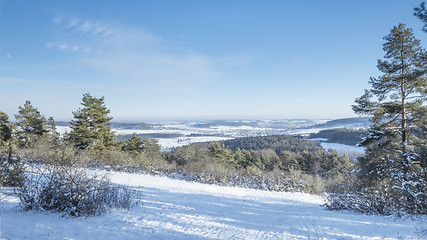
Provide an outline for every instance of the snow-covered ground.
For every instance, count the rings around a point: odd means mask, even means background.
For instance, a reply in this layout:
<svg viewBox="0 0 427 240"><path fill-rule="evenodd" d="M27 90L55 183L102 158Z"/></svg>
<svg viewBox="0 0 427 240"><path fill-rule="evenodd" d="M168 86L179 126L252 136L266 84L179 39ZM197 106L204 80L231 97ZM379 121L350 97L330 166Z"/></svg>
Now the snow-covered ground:
<svg viewBox="0 0 427 240"><path fill-rule="evenodd" d="M325 149L332 149L336 150L339 154L347 154L351 153L361 155L363 155L365 151L365 149L364 147L354 146L344 144L334 143L324 142L320 142L320 145Z"/></svg>
<svg viewBox="0 0 427 240"><path fill-rule="evenodd" d="M336 151L337 151L337 153L341 155L345 154L352 159L356 159L361 156L364 155L366 149L364 147L348 145L344 144L326 142L329 140L326 138L313 138L312 141L319 141L320 145L326 150L332 149Z"/></svg>
<svg viewBox="0 0 427 240"><path fill-rule="evenodd" d="M176 147L180 147L193 143L209 142L216 141L220 141L232 139L233 138L227 137L206 136L199 136L195 137L188 137L168 138L161 138L157 139L163 151L167 151L171 149Z"/></svg>
<svg viewBox="0 0 427 240"><path fill-rule="evenodd" d="M281 193L202 184L170 179L164 177L115 172L110 172L110 178L115 183L138 187L142 187L140 200L143 204L129 211L113 210L102 216L83 218L63 218L58 214L39 212L24 212L16 210L18 199L1 194L1 239L158 239L418 239L426 237L426 218L422 217L415 220L355 213L348 211L329 211L320 206L323 202L320 197L299 193Z"/></svg>

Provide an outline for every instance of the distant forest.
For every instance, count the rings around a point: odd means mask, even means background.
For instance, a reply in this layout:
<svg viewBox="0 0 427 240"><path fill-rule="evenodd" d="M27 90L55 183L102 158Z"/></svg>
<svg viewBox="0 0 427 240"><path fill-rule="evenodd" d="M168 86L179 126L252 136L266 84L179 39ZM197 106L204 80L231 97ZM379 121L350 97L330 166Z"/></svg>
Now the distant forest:
<svg viewBox="0 0 427 240"><path fill-rule="evenodd" d="M310 139L319 138L323 138L327 139L328 142L337 143L355 146L356 145L361 142L361 140L367 137L368 133L367 129L356 129L341 128L337 129L329 129L320 131L317 133L310 134L309 137Z"/></svg>
<svg viewBox="0 0 427 240"><path fill-rule="evenodd" d="M308 141L303 137L299 136L281 135L274 135L270 136L261 136L238 138L230 140L226 140L222 142L224 145L234 151L237 149L252 150L256 151L260 150L271 149L278 155L284 151L288 151L296 153L301 153L305 151L310 152L317 152L323 150L320 145L314 142Z"/></svg>

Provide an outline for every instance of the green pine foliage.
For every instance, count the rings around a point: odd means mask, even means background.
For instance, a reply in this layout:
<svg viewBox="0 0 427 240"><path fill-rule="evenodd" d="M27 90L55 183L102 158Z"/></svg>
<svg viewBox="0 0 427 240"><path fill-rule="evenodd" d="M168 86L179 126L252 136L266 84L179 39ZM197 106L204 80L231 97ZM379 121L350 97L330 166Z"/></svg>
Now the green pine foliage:
<svg viewBox="0 0 427 240"><path fill-rule="evenodd" d="M367 137L367 130L365 129L353 129L343 128L340 128L336 129L330 129L322 130L317 133L312 133L309 137L310 139L315 138L326 138L328 142L344 144L348 145L352 145L354 146L359 144L362 140L363 139Z"/></svg>
<svg viewBox="0 0 427 240"><path fill-rule="evenodd" d="M0 187L7 186L11 186L15 187L18 186L22 186L23 182L25 179L23 171L23 165L20 157L15 154L16 148L16 141L14 137L13 131L14 127L9 121L9 116L5 113L0 111Z"/></svg>
<svg viewBox="0 0 427 240"><path fill-rule="evenodd" d="M9 116L5 113L1 111L0 112L0 146L4 145L4 144L12 138L12 126L9 121Z"/></svg>
<svg viewBox="0 0 427 240"><path fill-rule="evenodd" d="M88 93L83 95L81 106L84 106L73 113L75 119L71 121L71 130L69 138L71 142L73 142L76 147L80 149L88 149L100 152L110 149L113 149L117 147L117 142L110 127L112 118L108 116L110 110L105 106L104 97L99 98L93 97Z"/></svg>
<svg viewBox="0 0 427 240"><path fill-rule="evenodd" d="M123 151L127 152L138 153L142 153L146 149L147 141L145 143L135 132L130 139L126 139L123 143L122 148Z"/></svg>
<svg viewBox="0 0 427 240"><path fill-rule="evenodd" d="M29 147L31 143L37 141L41 137L47 132L46 127L46 120L44 116L38 111L38 109L33 106L30 101L26 101L26 102L23 106L19 106L18 114L15 114L15 117L18 128L17 130L18 138L21 144L26 147Z"/></svg>
<svg viewBox="0 0 427 240"><path fill-rule="evenodd" d="M426 150L427 110L426 104L427 94L427 80L426 75L427 63L426 52L421 48L419 40L414 37L412 29L408 28L402 23L391 30L390 34L385 37L384 49L385 53L384 60L378 60L378 69L384 74L376 78L371 78L370 83L372 88L364 93L361 97L356 99L356 104L352 109L357 113L372 116L372 124L367 137L361 144L366 147L366 155L359 159L360 173L358 184L359 192L375 193L370 196L378 196L375 192L381 193L382 198L393 203L382 205L393 207L391 211L377 210L377 212L408 211L414 213L426 213L427 205L427 190L426 176L427 168L425 154Z"/></svg>
<svg viewBox="0 0 427 240"><path fill-rule="evenodd" d="M54 117L49 117L48 121L47 122L47 136L49 141L55 144L58 144L60 141L61 136L57 130L55 120L52 118Z"/></svg>

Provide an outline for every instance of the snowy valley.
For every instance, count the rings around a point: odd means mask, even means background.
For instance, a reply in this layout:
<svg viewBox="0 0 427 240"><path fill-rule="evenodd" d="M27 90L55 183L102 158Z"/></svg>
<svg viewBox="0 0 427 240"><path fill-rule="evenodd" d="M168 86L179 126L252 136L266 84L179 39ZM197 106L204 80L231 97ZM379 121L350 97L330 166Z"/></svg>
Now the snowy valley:
<svg viewBox="0 0 427 240"><path fill-rule="evenodd" d="M298 135L307 136L312 133L316 133L322 130L342 128L354 129L367 128L370 124L368 118L349 118L345 119L328 120L320 119L294 119L272 120L232 120L188 121L159 121L148 123L133 123L113 122L112 129L117 137L128 138L134 133L143 138L148 138L152 137L157 139L163 151L168 151L176 147L180 147L192 143L218 141L227 140L242 137L277 135ZM336 150L341 154L348 153L352 154L356 153L359 154L363 153L363 148L336 143L332 143L322 140L321 144L326 150L330 148ZM61 135L71 131L68 122L57 122L57 128Z"/></svg>

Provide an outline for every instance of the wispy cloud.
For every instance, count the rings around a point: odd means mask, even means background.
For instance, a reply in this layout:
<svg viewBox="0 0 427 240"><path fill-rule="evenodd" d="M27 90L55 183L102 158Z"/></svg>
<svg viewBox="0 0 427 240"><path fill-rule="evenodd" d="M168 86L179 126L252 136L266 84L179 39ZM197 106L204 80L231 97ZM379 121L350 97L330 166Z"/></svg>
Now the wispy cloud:
<svg viewBox="0 0 427 240"><path fill-rule="evenodd" d="M162 37L142 28L131 26L125 24L82 19L73 17L67 18L61 18L53 21L57 33L56 38L44 45L49 48L70 53L73 59L83 65L103 73L110 73L112 78L127 81L124 85L133 85L155 90L166 89L178 91L195 91L204 83L213 81L223 75L216 64L216 60L199 53L180 53L173 45L166 44Z"/></svg>
<svg viewBox="0 0 427 240"><path fill-rule="evenodd" d="M86 51L88 49L96 49L96 52L103 52L113 51L118 48L124 49L122 47L130 48L141 47L146 44L159 44L160 37L144 29L117 23L108 23L100 21L75 18L69 18L57 17L52 20L57 29L57 39L47 44L47 47L59 48L61 50L72 50L76 51L81 50Z"/></svg>
<svg viewBox="0 0 427 240"><path fill-rule="evenodd" d="M60 17L57 17L53 18L52 22L55 24L60 24L62 22L62 18Z"/></svg>

